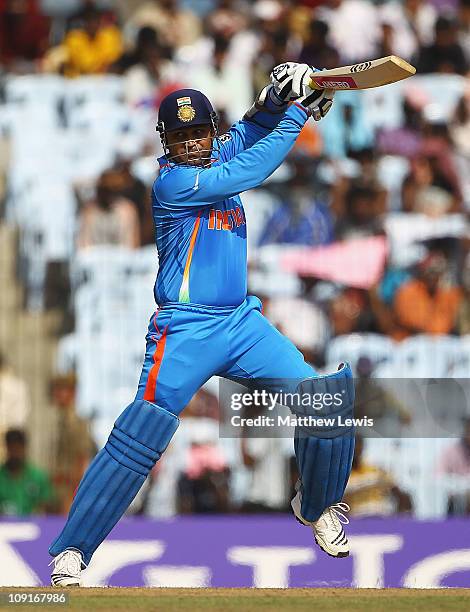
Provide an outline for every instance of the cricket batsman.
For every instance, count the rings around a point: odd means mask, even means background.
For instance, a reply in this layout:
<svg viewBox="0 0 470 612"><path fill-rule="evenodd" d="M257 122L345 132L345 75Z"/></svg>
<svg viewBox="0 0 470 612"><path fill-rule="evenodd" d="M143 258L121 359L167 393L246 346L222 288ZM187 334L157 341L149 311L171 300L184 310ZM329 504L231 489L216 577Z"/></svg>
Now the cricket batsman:
<svg viewBox="0 0 470 612"><path fill-rule="evenodd" d="M77 490L66 524L48 550L54 558L51 582L53 586L77 586L95 551L125 512L178 428L180 413L197 390L212 376L254 380L284 379L300 381L298 391L315 393L319 385L333 394L348 381L352 388L352 373L345 363L333 374L320 377L291 342L262 315L260 299L247 295L247 260L245 215L239 194L262 184L284 161L309 117L319 120L326 115L333 102L333 91L310 89L308 83L314 69L305 64L287 63L277 66L271 74L271 83L261 91L252 107L227 133L219 136L217 116L204 93L186 88L172 93L161 102L157 126L165 152L153 189L152 204L160 264L154 290L158 309L150 318L144 362L136 397L117 419L107 442L88 467ZM349 509L341 500L350 473L354 446L354 430L338 427L313 435L295 435L294 444L300 477L292 508L297 521L312 528L317 545L333 557L346 557L350 552L343 525L349 521L343 513ZM348 394L342 407L342 416L352 417L353 395Z"/></svg>

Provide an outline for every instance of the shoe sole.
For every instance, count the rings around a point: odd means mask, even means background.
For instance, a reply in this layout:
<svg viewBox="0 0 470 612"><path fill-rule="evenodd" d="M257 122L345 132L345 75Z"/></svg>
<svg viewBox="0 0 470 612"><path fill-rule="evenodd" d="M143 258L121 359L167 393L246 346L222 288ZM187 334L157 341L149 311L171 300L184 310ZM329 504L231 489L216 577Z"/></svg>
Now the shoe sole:
<svg viewBox="0 0 470 612"><path fill-rule="evenodd" d="M340 552L336 554L333 554L330 552L324 547L322 545L317 538L315 534L314 533L314 537L315 541L319 548L329 556L333 558L344 558L348 557L350 553L348 552Z"/></svg>
<svg viewBox="0 0 470 612"><path fill-rule="evenodd" d="M56 588L73 587L80 587L81 585L81 581L73 577L61 577L58 582L54 582L54 578L51 578L51 586Z"/></svg>

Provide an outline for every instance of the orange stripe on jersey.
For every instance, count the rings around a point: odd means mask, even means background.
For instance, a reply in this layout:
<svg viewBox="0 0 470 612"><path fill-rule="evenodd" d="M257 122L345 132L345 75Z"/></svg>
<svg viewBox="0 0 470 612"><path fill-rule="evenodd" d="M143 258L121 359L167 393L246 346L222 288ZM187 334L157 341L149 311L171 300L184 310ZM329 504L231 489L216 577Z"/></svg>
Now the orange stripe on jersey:
<svg viewBox="0 0 470 612"><path fill-rule="evenodd" d="M189 276L193 253L197 235L199 228L200 223L201 211L199 211L193 229L191 236L190 241L186 262L184 270L182 284L180 290L179 297L179 301L187 303L190 301L189 294Z"/></svg>
<svg viewBox="0 0 470 612"><path fill-rule="evenodd" d="M150 370L143 398L144 400L154 402L155 398L156 387L159 370L161 366L162 361L165 348L168 326L167 324L160 338L156 343L156 348L153 356L154 364Z"/></svg>

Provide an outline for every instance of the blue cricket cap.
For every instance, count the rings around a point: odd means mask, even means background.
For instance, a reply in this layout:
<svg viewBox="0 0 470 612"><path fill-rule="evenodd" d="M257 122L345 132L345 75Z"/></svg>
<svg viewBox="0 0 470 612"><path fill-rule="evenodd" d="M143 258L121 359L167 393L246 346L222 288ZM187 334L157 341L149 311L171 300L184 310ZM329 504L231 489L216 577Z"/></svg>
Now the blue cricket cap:
<svg viewBox="0 0 470 612"><path fill-rule="evenodd" d="M181 89L170 94L163 99L160 105L158 115L158 123L163 125L166 132L184 127L209 124L208 125L214 126L216 121L216 114L208 98L202 92L192 89Z"/></svg>

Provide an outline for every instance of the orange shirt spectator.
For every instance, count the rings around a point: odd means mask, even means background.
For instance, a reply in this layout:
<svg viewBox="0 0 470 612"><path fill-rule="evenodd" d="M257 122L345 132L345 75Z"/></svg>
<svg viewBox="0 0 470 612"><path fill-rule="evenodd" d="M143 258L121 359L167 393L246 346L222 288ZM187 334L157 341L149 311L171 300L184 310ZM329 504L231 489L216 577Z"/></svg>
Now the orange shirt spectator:
<svg viewBox="0 0 470 612"><path fill-rule="evenodd" d="M108 67L120 57L123 51L123 46L121 34L118 28L112 25L102 26L101 22L100 13L91 8L83 17L83 28L73 30L67 34L62 45L65 51L66 58L64 72L66 76L71 77L90 74L99 74L107 71Z"/></svg>
<svg viewBox="0 0 470 612"><path fill-rule="evenodd" d="M441 255L433 254L424 260L419 267L420 277L403 284L396 293L394 308L398 323L404 330L405 335L414 333L447 334L452 332L456 323L457 314L462 297L461 288L443 285L442 280L447 266L445 258Z"/></svg>

